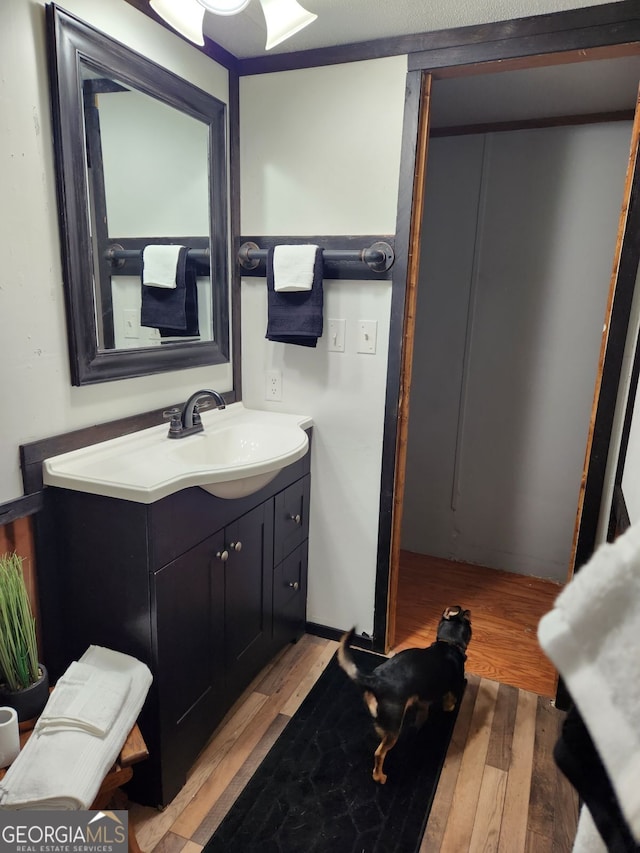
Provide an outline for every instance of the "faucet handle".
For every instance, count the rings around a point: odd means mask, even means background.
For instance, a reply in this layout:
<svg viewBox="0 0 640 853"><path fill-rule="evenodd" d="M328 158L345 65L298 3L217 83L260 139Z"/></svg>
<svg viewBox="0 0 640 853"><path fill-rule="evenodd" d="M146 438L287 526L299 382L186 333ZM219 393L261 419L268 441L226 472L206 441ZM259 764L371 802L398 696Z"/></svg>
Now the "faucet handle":
<svg viewBox="0 0 640 853"><path fill-rule="evenodd" d="M182 428L181 413L181 409L178 407L174 407L162 412L163 419L170 419L169 436L174 435L181 432Z"/></svg>

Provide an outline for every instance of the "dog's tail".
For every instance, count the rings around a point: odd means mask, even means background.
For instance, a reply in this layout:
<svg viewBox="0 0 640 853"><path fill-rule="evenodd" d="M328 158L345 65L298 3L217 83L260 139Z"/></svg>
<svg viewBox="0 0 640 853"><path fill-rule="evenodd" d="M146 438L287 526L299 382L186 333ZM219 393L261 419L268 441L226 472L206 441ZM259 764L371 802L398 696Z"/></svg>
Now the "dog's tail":
<svg viewBox="0 0 640 853"><path fill-rule="evenodd" d="M339 664L350 679L357 683L360 683L361 675L359 670L350 650L350 645L355 633L355 626L349 631L344 633L341 639L337 654Z"/></svg>

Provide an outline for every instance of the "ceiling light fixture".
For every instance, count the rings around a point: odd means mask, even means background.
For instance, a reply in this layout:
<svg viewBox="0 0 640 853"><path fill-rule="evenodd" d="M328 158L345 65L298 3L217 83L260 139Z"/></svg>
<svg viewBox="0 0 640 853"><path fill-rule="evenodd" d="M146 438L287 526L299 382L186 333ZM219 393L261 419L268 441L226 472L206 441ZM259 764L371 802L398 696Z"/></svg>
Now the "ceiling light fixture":
<svg viewBox="0 0 640 853"><path fill-rule="evenodd" d="M306 10L295 0L260 0L267 26L267 38L265 50L269 50L292 36L317 19L317 15Z"/></svg>
<svg viewBox="0 0 640 853"><path fill-rule="evenodd" d="M197 0L206 10L218 15L234 15L239 13L245 9L249 4L251 0Z"/></svg>
<svg viewBox="0 0 640 853"><path fill-rule="evenodd" d="M203 23L205 8L196 0L150 0L150 5L158 15L164 19L171 27L191 41L198 45L204 45L203 28ZM246 0L245 5L251 0Z"/></svg>
<svg viewBox="0 0 640 853"><path fill-rule="evenodd" d="M205 10L217 15L230 16L242 12L252 0L149 0L151 8L178 32L197 45L204 45L203 24ZM317 15L306 10L295 0L259 0L264 14L267 28L267 37L265 49L269 50L292 36L317 19Z"/></svg>

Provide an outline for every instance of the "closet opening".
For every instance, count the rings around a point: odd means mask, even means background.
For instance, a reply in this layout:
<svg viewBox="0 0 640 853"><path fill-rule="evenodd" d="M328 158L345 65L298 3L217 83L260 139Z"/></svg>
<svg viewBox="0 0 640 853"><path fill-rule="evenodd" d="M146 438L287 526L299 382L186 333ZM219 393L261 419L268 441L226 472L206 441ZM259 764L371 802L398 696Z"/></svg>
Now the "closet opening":
<svg viewBox="0 0 640 853"><path fill-rule="evenodd" d="M408 276L390 566L386 649L432 643L440 611L447 605L460 604L473 610L475 633L468 655L471 672L549 696L556 693L556 672L537 646L537 623L573 572L593 435L604 366L603 325L612 310L612 286L621 247L620 211L630 191L628 168L640 74L640 53L636 44L612 55L604 51L585 57L574 53L484 66L423 75L422 136L416 161L425 164L416 184L410 254L420 259Z"/></svg>

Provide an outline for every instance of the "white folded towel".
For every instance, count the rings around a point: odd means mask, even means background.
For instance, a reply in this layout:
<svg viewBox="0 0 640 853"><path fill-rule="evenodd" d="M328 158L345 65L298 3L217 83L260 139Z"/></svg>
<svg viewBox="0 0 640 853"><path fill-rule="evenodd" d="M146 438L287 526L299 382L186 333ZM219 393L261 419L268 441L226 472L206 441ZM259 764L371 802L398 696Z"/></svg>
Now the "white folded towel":
<svg viewBox="0 0 640 853"><path fill-rule="evenodd" d="M274 282L274 291L279 292L286 292L307 291L312 290L314 267L317 245L279 245L274 248L273 260Z"/></svg>
<svg viewBox="0 0 640 853"><path fill-rule="evenodd" d="M538 636L542 648L558 669L595 745L615 792L622 812L636 841L640 841L640 675L638 641L640 634L640 523L631 527L613 543L601 545L586 565L577 573L557 598L553 608L539 623Z"/></svg>
<svg viewBox="0 0 640 853"><path fill-rule="evenodd" d="M143 285L171 289L175 289L177 285L176 278L178 259L182 246L170 245L148 245L143 248L143 264L142 281Z"/></svg>
<svg viewBox="0 0 640 853"><path fill-rule="evenodd" d="M130 687L131 677L122 673L103 672L92 666L74 661L59 680L35 726L35 731L39 736L63 730L80 729L99 737L105 737L117 718Z"/></svg>
<svg viewBox="0 0 640 853"><path fill-rule="evenodd" d="M61 730L44 737L32 736L0 782L0 809L18 810L22 809L61 810L89 809L104 779L116 760L129 733L137 719L152 681L152 676L147 666L131 656L96 646L91 646L78 662L94 668L100 674L126 676L130 682L130 688L112 726L102 739L82 729Z"/></svg>

